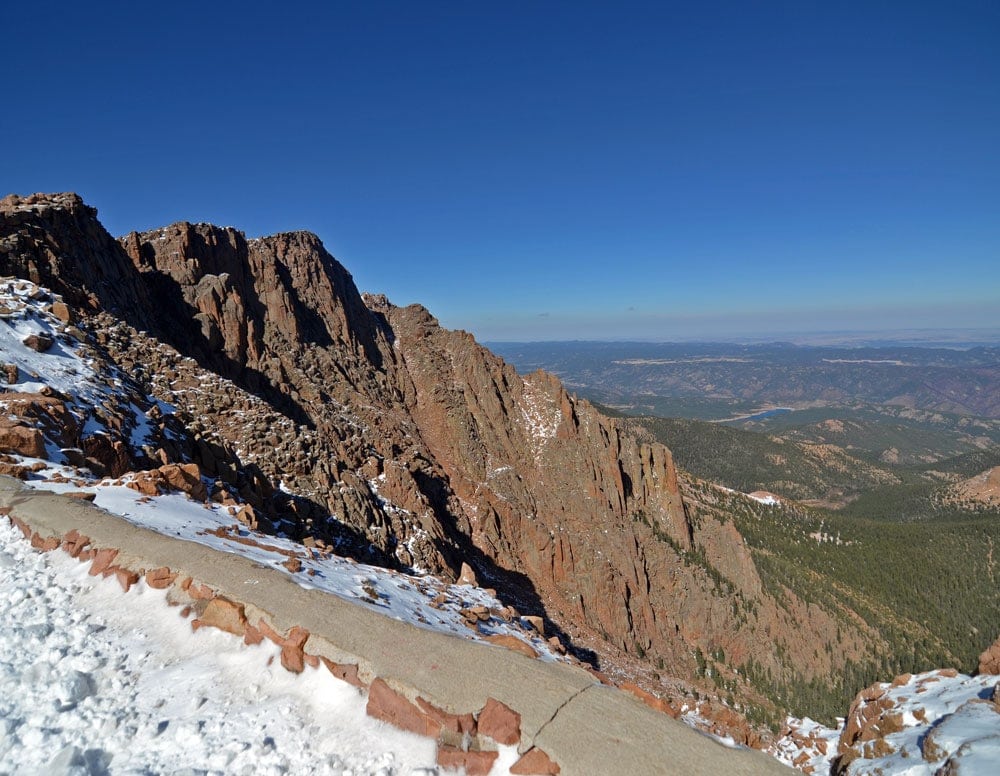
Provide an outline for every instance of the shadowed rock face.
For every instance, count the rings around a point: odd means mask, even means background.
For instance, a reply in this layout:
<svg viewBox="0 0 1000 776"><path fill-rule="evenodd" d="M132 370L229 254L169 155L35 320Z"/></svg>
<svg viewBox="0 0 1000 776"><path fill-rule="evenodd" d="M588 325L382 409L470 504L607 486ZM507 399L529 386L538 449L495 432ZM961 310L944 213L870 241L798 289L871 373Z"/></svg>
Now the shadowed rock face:
<svg viewBox="0 0 1000 776"><path fill-rule="evenodd" d="M271 478L319 507L298 510L286 532L311 537L344 525L383 563L420 568L455 579L464 561L473 565L482 584L495 587L526 611L544 613L555 633L572 635L602 653L644 656L680 677L694 675L694 650L723 646L734 664L750 656L762 664L774 660L770 642L785 633L785 649L806 673L830 671L832 659L809 642L838 643L837 660L861 650L862 635L845 627L842 639L830 615L789 595L782 609L764 593L750 554L733 524L709 515L691 520L669 449L640 442L584 401L571 397L555 377L541 372L524 377L462 332L447 331L422 307L395 308L383 297L362 297L347 272L310 233L296 232L249 240L231 228L182 223L113 240L75 194L0 200L0 273L22 275L57 290L83 311L107 310L141 331L110 349L124 363L146 365L152 373L181 367L163 355L163 341L208 371L231 380L213 391L173 391L166 380L158 384L165 398L203 421ZM735 597L754 602L753 612L734 624ZM708 567L720 571L728 587L711 580Z"/></svg>

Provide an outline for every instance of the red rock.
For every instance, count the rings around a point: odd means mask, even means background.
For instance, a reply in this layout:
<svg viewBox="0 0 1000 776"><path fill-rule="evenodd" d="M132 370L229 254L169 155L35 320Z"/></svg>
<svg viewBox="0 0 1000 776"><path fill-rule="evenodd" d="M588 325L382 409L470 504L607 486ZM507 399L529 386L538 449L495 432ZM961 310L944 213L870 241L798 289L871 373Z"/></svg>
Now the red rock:
<svg viewBox="0 0 1000 776"><path fill-rule="evenodd" d="M521 733L520 727L521 715L503 703L489 697L483 710L479 713L477 721L478 729L481 734L489 737L498 743L506 745L514 745L520 741Z"/></svg>
<svg viewBox="0 0 1000 776"><path fill-rule="evenodd" d="M4 416L0 418L0 451L36 458L47 458L43 434L40 430L23 425Z"/></svg>
<svg viewBox="0 0 1000 776"><path fill-rule="evenodd" d="M440 723L442 730L448 731L459 736L466 734L475 735L476 731L476 721L472 713L462 714L452 714L437 707L421 697L417 697L417 704L423 711Z"/></svg>
<svg viewBox="0 0 1000 776"><path fill-rule="evenodd" d="M264 634L259 629L248 622L245 627L244 640L247 645L254 645L262 643L264 639Z"/></svg>
<svg viewBox="0 0 1000 776"><path fill-rule="evenodd" d="M194 499L203 502L207 500L208 496L207 488L202 480L199 466L193 464L169 464L162 466L157 470L171 488L185 492Z"/></svg>
<svg viewBox="0 0 1000 776"><path fill-rule="evenodd" d="M28 335L22 342L27 347L40 353L45 352L51 348L54 343L54 339L49 335L42 333Z"/></svg>
<svg viewBox="0 0 1000 776"><path fill-rule="evenodd" d="M376 678L369 687L369 695L366 710L369 716L385 721L399 728L422 735L435 738L440 734L441 726L435 719L423 711L402 695L394 690L382 678Z"/></svg>
<svg viewBox="0 0 1000 776"><path fill-rule="evenodd" d="M190 581L186 590L186 591L191 598L198 600L212 600L215 596L214 591L206 585L196 584Z"/></svg>
<svg viewBox="0 0 1000 776"><path fill-rule="evenodd" d="M623 682L620 686L621 689L630 693L642 701L648 706L653 709L677 719L680 715L679 709L675 709L669 702L656 696L633 683L629 682ZM726 727L732 727L733 723L738 724L742 722L742 719L734 717L726 721Z"/></svg>
<svg viewBox="0 0 1000 776"><path fill-rule="evenodd" d="M989 674L993 675L1000 674L1000 637L995 642L986 649L979 657L978 670L978 674Z"/></svg>
<svg viewBox="0 0 1000 776"><path fill-rule="evenodd" d="M492 768L494 762L498 756L498 751L465 751L455 747L439 745L437 751L437 764L444 768L451 769L464 769L467 776L486 776Z"/></svg>
<svg viewBox="0 0 1000 776"><path fill-rule="evenodd" d="M44 552L48 552L58 548L61 542L58 537L42 537L38 532L32 534L31 539L31 546Z"/></svg>
<svg viewBox="0 0 1000 776"><path fill-rule="evenodd" d="M74 558L78 558L83 550L90 542L89 538L80 534L76 529L72 529L63 537L62 547L65 552Z"/></svg>
<svg viewBox="0 0 1000 776"><path fill-rule="evenodd" d="M290 557L281 564L292 573L296 573L302 570L302 565L301 560L297 557Z"/></svg>
<svg viewBox="0 0 1000 776"><path fill-rule="evenodd" d="M320 657L321 661L332 674L337 678L359 688L367 687L360 679L357 665L351 664L339 664L324 657Z"/></svg>
<svg viewBox="0 0 1000 776"><path fill-rule="evenodd" d="M533 747L520 757L510 768L510 773L519 776L554 776L560 772L560 766L554 762L543 750Z"/></svg>
<svg viewBox="0 0 1000 776"><path fill-rule="evenodd" d="M490 643L510 649L521 653L530 658L537 658L539 654L532 646L512 635L508 634L492 634L484 636L484 639Z"/></svg>
<svg viewBox="0 0 1000 776"><path fill-rule="evenodd" d="M70 309L63 301L54 301L51 306L50 311L55 317L65 323L73 323L73 318L72 312Z"/></svg>
<svg viewBox="0 0 1000 776"><path fill-rule="evenodd" d="M92 576L102 575L110 566L112 562L118 554L118 550L111 548L97 549L88 574Z"/></svg>
<svg viewBox="0 0 1000 776"><path fill-rule="evenodd" d="M456 584L470 586L478 587L478 581L475 572L468 563L463 562L461 566L460 574Z"/></svg>
<svg viewBox="0 0 1000 776"><path fill-rule="evenodd" d="M290 631L285 641L282 645L281 656L282 665L288 670L300 674L304 669L305 656L304 651L304 645L309 637L309 631L295 625Z"/></svg>
<svg viewBox="0 0 1000 776"><path fill-rule="evenodd" d="M247 622L243 605L217 595L209 601L200 617L192 622L192 628L196 631L199 627L211 626L238 636L243 636Z"/></svg>
<svg viewBox="0 0 1000 776"><path fill-rule="evenodd" d="M132 585L138 583L140 577L138 573L122 567L113 567L114 573L119 583L125 592L129 591Z"/></svg>
<svg viewBox="0 0 1000 776"><path fill-rule="evenodd" d="M158 589L165 589L174 583L177 574L172 572L168 567L163 567L146 572L145 576L146 582L151 588Z"/></svg>

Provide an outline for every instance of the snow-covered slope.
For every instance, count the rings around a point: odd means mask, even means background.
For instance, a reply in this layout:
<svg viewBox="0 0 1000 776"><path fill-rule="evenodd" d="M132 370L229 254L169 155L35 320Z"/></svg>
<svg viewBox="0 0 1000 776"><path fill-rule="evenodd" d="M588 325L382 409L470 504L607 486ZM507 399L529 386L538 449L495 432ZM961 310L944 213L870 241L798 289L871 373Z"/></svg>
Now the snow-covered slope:
<svg viewBox="0 0 1000 776"><path fill-rule="evenodd" d="M860 693L845 720L835 729L826 728L810 720L789 720L790 733L780 740L774 753L779 759L808 773L827 774L836 766L836 772L856 776L995 776L1000 770L1000 692L997 688L1000 677L993 675L968 676L952 670L940 670L913 675L904 675L893 682L873 685Z"/></svg>
<svg viewBox="0 0 1000 776"><path fill-rule="evenodd" d="M182 773L221 774L436 774L434 741L403 732L365 715L365 701L357 690L323 670L309 669L297 676L279 668L278 649L268 641L248 647L239 639L209 627L192 634L190 624L166 605L166 592L140 585L125 597L115 580L89 577L86 566L61 553L37 553L7 520L0 520L0 607L5 614L0 634L0 773L41 775Z"/></svg>

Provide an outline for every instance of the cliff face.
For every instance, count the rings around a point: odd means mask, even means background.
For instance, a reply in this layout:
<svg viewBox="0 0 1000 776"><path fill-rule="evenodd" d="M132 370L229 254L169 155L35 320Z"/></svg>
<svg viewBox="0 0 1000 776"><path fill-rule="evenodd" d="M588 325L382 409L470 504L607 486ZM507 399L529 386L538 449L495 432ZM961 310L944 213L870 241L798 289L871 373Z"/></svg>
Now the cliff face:
<svg viewBox="0 0 1000 776"><path fill-rule="evenodd" d="M250 240L232 229L185 223L113 240L75 194L0 201L0 273L24 276L59 291L85 314L110 313L136 330L102 336L109 353L156 394L187 411L198 430L192 456L211 477L232 467L226 456L254 465L270 486L255 488L256 497L282 501L270 511L283 532L323 539L385 562L456 577L464 561L474 567L482 584L495 587L523 609L547 616L549 627L592 653L605 665L643 659L682 677L694 677L697 653L723 648L734 665L749 658L780 671L770 642L780 643L808 677L863 649L861 626L838 627L831 614L800 603L790 591L781 606L765 593L743 539L722 514L700 513L684 497L669 449L641 442L586 403L569 395L556 378L541 372L524 377L462 332L445 331L421 306L397 308L381 297L361 297L348 273L311 233L291 233ZM838 648L824 653L809 644L820 639ZM216 453L204 452L206 439L215 439Z"/></svg>

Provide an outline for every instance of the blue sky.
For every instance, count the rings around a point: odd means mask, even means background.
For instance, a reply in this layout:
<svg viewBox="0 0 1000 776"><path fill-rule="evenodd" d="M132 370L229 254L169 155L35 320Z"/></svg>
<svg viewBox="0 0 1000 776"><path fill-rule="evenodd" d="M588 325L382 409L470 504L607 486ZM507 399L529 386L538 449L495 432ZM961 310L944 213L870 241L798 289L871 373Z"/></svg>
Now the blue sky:
<svg viewBox="0 0 1000 776"><path fill-rule="evenodd" d="M5 104L0 113L0 189L17 192L78 190L115 234L186 220L231 224L253 235L303 228L316 232L364 290L386 293L396 304L423 303L447 326L471 330L480 340L736 337L827 330L1000 326L1000 6L994 2L392 3L15 3L4 8Z"/></svg>

